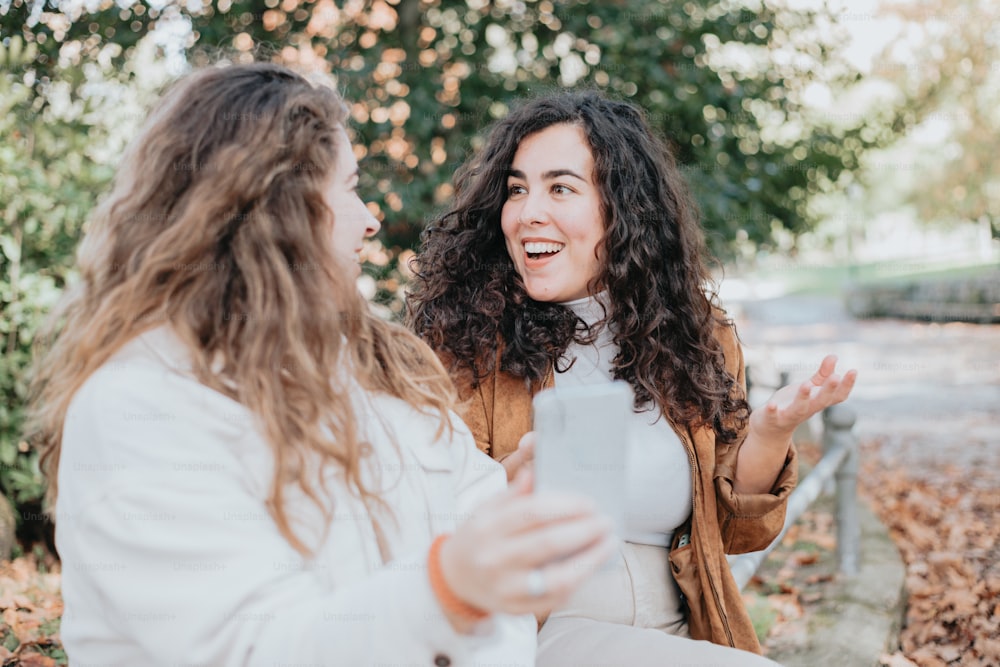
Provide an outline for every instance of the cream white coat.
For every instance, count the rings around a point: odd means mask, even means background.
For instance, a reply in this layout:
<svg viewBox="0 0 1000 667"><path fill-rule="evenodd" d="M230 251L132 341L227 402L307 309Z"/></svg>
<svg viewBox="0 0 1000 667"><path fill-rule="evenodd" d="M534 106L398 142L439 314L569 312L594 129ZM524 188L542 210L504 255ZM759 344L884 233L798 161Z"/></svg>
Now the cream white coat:
<svg viewBox="0 0 1000 667"><path fill-rule="evenodd" d="M438 420L397 399L354 391L355 403L375 455L366 477L382 491L396 520L380 517L392 560L383 564L369 515L335 470L325 475L335 512L328 531L315 505L292 489L290 497L296 532L317 548L315 558L303 559L279 533L265 506L274 467L271 452L246 408L192 379L185 346L164 326L136 338L92 375L74 397L65 422L56 511L56 540L63 567L62 639L72 665L267 666L340 666L531 665L535 656L535 623L532 617L493 616L472 636L456 633L443 615L428 584L425 561L434 534L454 530L476 505L506 487L502 467L480 452L462 421L453 415L454 433L436 438Z"/></svg>

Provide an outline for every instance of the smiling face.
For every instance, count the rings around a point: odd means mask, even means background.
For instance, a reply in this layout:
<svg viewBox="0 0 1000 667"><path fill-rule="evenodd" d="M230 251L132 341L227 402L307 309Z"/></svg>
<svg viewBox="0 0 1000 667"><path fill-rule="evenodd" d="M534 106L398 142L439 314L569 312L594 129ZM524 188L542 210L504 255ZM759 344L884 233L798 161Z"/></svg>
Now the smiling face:
<svg viewBox="0 0 1000 667"><path fill-rule="evenodd" d="M583 130L577 125L557 124L525 137L518 146L507 182L508 194L501 213L501 225L508 253L531 298L537 301L561 303L588 296L591 282L599 275L603 259L602 239L604 232L602 199L593 178L593 158Z"/></svg>
<svg viewBox="0 0 1000 667"><path fill-rule="evenodd" d="M369 211L356 190L359 177L358 165L345 130L340 127L338 134L337 164L324 192L324 200L333 213L334 217L331 241L334 253L342 260L347 267L353 267L356 277L361 271L359 254L362 249L364 239L373 235L380 229L380 223Z"/></svg>

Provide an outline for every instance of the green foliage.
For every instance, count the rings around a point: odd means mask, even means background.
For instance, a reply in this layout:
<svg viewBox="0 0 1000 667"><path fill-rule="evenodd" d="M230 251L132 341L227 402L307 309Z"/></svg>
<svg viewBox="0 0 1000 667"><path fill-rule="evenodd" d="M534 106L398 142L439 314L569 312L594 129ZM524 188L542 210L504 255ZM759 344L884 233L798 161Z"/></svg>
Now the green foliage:
<svg viewBox="0 0 1000 667"><path fill-rule="evenodd" d="M926 0L911 6L905 2L891 7L892 14L907 27L885 51L883 69L906 98L894 122L901 139L896 154L881 159L896 163L918 177L910 179L904 188L904 202L891 202L890 206L898 208L901 203L915 204L921 220L931 222L978 221L989 228L993 239L1000 238L1000 161L996 160L996 138L1000 133L1000 116L996 112L1000 99L1000 6L988 0ZM927 138L918 136L930 127L940 138L929 145ZM885 174L876 171L869 179L885 182ZM921 35L920 43L913 42L913 34Z"/></svg>
<svg viewBox="0 0 1000 667"><path fill-rule="evenodd" d="M645 107L651 122L676 148L700 204L712 249L724 258L741 248L774 247L775 234L800 234L813 226L808 204L812 195L844 187L865 148L885 142L892 134L876 124L842 128L810 113L801 100L811 82L839 86L856 78L827 35L817 28L816 13L720 0L679 3L639 0L599 3L583 0L518 2L514 0L372 0L340 6L325 0L255 0L210 4L193 11L186 4L170 3L160 12L142 3L109 6L76 18L48 9L24 35L41 43L40 77L48 76L62 44L79 44L80 57L119 59L171 10L191 21L188 55L194 63L212 62L223 52L238 59L271 58L334 72L352 107L357 142L364 147L362 189L383 221L384 264L377 269L380 292L375 299L398 308L404 277L395 267L399 252L416 246L424 224L448 204L452 174L475 145L478 135L517 99L559 85L592 86ZM15 0L0 26L26 26L32 3Z"/></svg>
<svg viewBox="0 0 1000 667"><path fill-rule="evenodd" d="M863 150L888 136L865 126L844 128L816 121L802 103L802 92L812 81L844 85L855 76L815 26L815 14L760 6L755 9L726 1L663 3L650 0L611 3L567 2L398 1L366 3L362 11L342 9L334 22L313 21L307 3L233 3L230 9L191 17L199 38L193 51L211 53L216 40L247 50L295 44L298 50L281 57L316 53L338 78L350 102L359 144L366 147L361 185L381 217L389 264L379 269L381 290L376 299L398 309L404 280L392 263L400 251L415 247L426 222L448 204L451 177L488 125L504 114L514 100L560 85L588 86L634 101L645 109L652 124L674 145L699 202L712 249L721 257L731 256L739 243L770 247L776 230L798 234L810 229L809 197L845 185Z"/></svg>
<svg viewBox="0 0 1000 667"><path fill-rule="evenodd" d="M34 44L25 45L17 35L0 46L0 134L6 138L0 149L0 303L4 318L0 319L0 489L21 511L25 505L35 506L45 490L37 465L37 453L23 438L22 429L31 343L43 317L57 299L71 268L73 253L82 224L93 203L93 193L104 188L111 174L110 169L93 164L85 156L85 149L92 138L83 122L57 118L48 99L37 95L34 87L36 48Z"/></svg>

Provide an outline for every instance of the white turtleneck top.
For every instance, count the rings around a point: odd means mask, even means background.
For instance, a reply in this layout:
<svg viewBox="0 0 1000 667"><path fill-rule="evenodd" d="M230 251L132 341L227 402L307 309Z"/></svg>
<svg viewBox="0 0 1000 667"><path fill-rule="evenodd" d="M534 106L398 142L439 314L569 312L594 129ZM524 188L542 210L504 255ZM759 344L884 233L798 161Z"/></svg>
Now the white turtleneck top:
<svg viewBox="0 0 1000 667"><path fill-rule="evenodd" d="M675 529L685 521L692 509L691 467L687 452L676 434L658 409L630 414L632 421L627 430L629 437L625 444L627 468L626 529L624 539L629 542L658 546L669 546ZM559 365L564 367L569 360L577 359L567 371L554 373L554 384L558 388L612 382L611 363L618 351L608 326L602 326L595 342L588 345L571 343ZM607 300L607 292L563 303L588 324L592 325L604 318L605 314L600 302Z"/></svg>

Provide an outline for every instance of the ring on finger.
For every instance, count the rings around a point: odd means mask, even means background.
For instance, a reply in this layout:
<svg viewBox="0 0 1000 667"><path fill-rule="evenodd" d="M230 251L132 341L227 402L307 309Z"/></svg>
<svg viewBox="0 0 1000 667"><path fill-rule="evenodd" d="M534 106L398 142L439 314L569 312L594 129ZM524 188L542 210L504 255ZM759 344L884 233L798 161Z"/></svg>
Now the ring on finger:
<svg viewBox="0 0 1000 667"><path fill-rule="evenodd" d="M545 595L547 591L547 586L545 580L544 574L540 568L536 568L529 572L527 580L527 588L529 596L535 598L539 598Z"/></svg>

